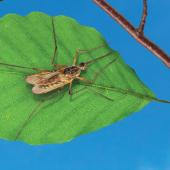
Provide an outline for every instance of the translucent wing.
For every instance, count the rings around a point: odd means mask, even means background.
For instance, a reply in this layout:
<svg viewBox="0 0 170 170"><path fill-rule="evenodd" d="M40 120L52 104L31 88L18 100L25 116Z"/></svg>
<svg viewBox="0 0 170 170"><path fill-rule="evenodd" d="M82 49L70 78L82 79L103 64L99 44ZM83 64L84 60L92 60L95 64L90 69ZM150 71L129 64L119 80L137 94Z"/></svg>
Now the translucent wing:
<svg viewBox="0 0 170 170"><path fill-rule="evenodd" d="M27 76L26 81L26 82L30 84L35 85L47 80L52 77L57 75L58 73L59 72L44 71L43 72L36 74L32 74L34 75Z"/></svg>
<svg viewBox="0 0 170 170"><path fill-rule="evenodd" d="M63 70L59 70L61 71L53 71L55 72L46 71L36 74L31 75L26 78L26 82L33 85L32 92L36 94L40 94L47 93L58 88L60 88L67 84L69 84L71 82L71 78L67 77L64 73L63 75Z"/></svg>
<svg viewBox="0 0 170 170"><path fill-rule="evenodd" d="M32 89L32 92L35 94L42 94L47 93L51 91L62 87L67 84L69 83L67 82L61 81L60 83L59 81L54 83L43 85L37 85L39 84L35 85Z"/></svg>

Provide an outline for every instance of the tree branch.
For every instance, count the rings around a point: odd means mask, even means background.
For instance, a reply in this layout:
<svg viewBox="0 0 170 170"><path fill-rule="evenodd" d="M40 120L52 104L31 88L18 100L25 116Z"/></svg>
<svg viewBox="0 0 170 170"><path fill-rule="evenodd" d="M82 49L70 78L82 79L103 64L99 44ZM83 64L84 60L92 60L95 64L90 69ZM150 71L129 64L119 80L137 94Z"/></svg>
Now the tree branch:
<svg viewBox="0 0 170 170"><path fill-rule="evenodd" d="M141 22L138 28L136 28L123 16L113 8L104 0L92 0L107 13L118 23L133 37L141 44L145 47L161 60L169 69L170 67L170 59L168 55L158 46L151 41L146 37L144 36L143 32L146 20L147 14L147 0L143 0L144 7L143 8L143 13L142 17Z"/></svg>
<svg viewBox="0 0 170 170"><path fill-rule="evenodd" d="M143 0L143 12L140 24L138 28L137 27L138 34L143 34L144 28L146 22L147 14L147 0Z"/></svg>

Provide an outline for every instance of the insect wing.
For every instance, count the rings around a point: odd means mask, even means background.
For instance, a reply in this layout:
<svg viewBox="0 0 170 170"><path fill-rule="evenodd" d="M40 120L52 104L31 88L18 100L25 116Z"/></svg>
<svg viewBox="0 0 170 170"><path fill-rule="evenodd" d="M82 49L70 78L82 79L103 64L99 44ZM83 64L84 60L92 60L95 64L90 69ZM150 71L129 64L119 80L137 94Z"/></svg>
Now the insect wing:
<svg viewBox="0 0 170 170"><path fill-rule="evenodd" d="M32 74L34 75L27 76L26 81L28 83L34 85L39 84L44 81L45 81L54 76L58 74L58 72L43 71L43 72L36 74Z"/></svg>
<svg viewBox="0 0 170 170"><path fill-rule="evenodd" d="M56 82L55 84L43 85L36 85L32 88L32 92L35 94L42 94L47 93L51 91L62 87L68 83L60 82Z"/></svg>
<svg viewBox="0 0 170 170"><path fill-rule="evenodd" d="M56 75L58 76L54 76L49 79L46 80L41 82L42 83L35 84L33 88L32 87L32 92L36 94L40 94L47 93L51 91L62 87L67 84L69 84L71 80L66 77L64 76L66 75L60 74Z"/></svg>

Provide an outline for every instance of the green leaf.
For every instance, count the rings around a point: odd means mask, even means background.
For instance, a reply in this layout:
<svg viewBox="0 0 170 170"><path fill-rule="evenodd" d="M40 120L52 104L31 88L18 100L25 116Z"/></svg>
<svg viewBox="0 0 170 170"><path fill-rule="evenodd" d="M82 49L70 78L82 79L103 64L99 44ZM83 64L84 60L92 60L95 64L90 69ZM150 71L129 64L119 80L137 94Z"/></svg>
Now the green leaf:
<svg viewBox="0 0 170 170"><path fill-rule="evenodd" d="M83 26L78 23L73 19L65 16L55 16L54 20L58 50L55 63L70 65L73 63L73 57L77 48L82 49L88 49L96 47L100 45L105 45L105 47L95 50L80 56L79 62L91 60L112 51L111 55L90 65L86 72L80 74L91 81L96 71L102 70L94 85L86 84L76 80L73 84L73 95L71 98L68 93L68 85L61 89L54 91L48 95L38 95L31 93L32 86L26 83L25 77L37 72L28 69L14 68L1 65L0 71L0 137L4 139L23 141L30 144L62 143L71 140L80 135L91 132L111 124L125 117L134 112L137 112L152 100L156 100L153 94L139 79L133 70L127 65L123 61L117 52L111 49L106 43L103 37L94 28ZM45 70L54 70L50 63L54 48L52 25L52 21L51 17L45 14L35 12L23 17L18 15L10 14L0 19L0 63L14 64L29 67L41 68ZM110 65L106 65L115 58L119 58ZM42 99L46 101L41 103Z"/></svg>

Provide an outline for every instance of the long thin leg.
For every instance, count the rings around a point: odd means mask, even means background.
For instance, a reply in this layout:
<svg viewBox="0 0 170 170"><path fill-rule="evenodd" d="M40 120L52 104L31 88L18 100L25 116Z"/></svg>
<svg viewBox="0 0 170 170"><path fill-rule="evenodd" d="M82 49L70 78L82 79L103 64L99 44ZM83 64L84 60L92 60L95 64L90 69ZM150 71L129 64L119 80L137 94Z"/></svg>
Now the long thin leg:
<svg viewBox="0 0 170 170"><path fill-rule="evenodd" d="M81 54L88 53L95 50L99 49L105 46L106 45L100 45L100 46L93 48L85 50L78 49L77 48L74 56L73 65L76 65L78 58Z"/></svg>
<svg viewBox="0 0 170 170"><path fill-rule="evenodd" d="M93 82L94 84L96 80L105 69L107 68L119 58L116 58L114 59L110 62L107 64L102 68L96 72L94 73Z"/></svg>
<svg viewBox="0 0 170 170"><path fill-rule="evenodd" d="M106 96L99 92L87 87L84 87L74 92L73 95L78 94L78 93L83 91L86 90L86 89L91 91L102 97L103 97L108 100L113 101L115 101L113 99Z"/></svg>
<svg viewBox="0 0 170 170"><path fill-rule="evenodd" d="M51 61L52 66L54 66L58 64L54 64L56 55L57 53L57 46L56 35L54 23L54 18L52 17L51 16L52 20L52 27L53 39L54 45L54 49Z"/></svg>
<svg viewBox="0 0 170 170"><path fill-rule="evenodd" d="M54 93L52 94L49 96L48 96L42 100L38 102L38 103L30 113L28 117L25 121L21 126L17 132L15 138L15 140L17 140L21 134L23 130L33 118L34 117L37 115L37 112L40 107L42 107L43 104L47 101L53 97L55 97L53 96L57 94Z"/></svg>
<svg viewBox="0 0 170 170"><path fill-rule="evenodd" d="M52 16L52 26L53 38L54 46L54 50L51 61L52 66L54 66L56 70L60 69L66 66L66 65L59 64L55 64L55 60L57 53L58 46L57 45L56 35L54 23L54 19Z"/></svg>
<svg viewBox="0 0 170 170"><path fill-rule="evenodd" d="M19 129L17 132L16 137L15 135L15 140L17 140L21 134L23 130L27 125L35 114L36 112L41 106L45 101L40 101L29 115L29 116Z"/></svg>
<svg viewBox="0 0 170 170"><path fill-rule="evenodd" d="M89 80L84 77L79 77L81 76L75 78L78 79L84 82L90 84L94 82L90 80Z"/></svg>
<svg viewBox="0 0 170 170"><path fill-rule="evenodd" d="M109 52L101 56L94 59L90 60L84 63L88 66L91 64L95 63L95 62L107 57L111 55L112 54L114 53L111 51L109 51Z"/></svg>
<svg viewBox="0 0 170 170"><path fill-rule="evenodd" d="M69 95L72 95L72 80L69 85Z"/></svg>
<svg viewBox="0 0 170 170"><path fill-rule="evenodd" d="M51 64L56 66L58 66L54 64L55 57L57 52L57 46L56 37L54 23L53 16L52 18L52 28L53 32L54 44L55 48L54 46L54 52L52 57ZM29 69L39 71L43 71L43 69L36 68L32 68L23 66L16 65L3 63L0 63L0 65L4 65L5 66L18 68Z"/></svg>
<svg viewBox="0 0 170 170"><path fill-rule="evenodd" d="M99 92L94 90L95 89L88 88L87 89L92 91L102 97L103 97L108 100L113 101L115 100L111 98L106 96Z"/></svg>
<svg viewBox="0 0 170 170"><path fill-rule="evenodd" d="M80 89L73 92L72 95L78 94L80 92L85 90L86 89L88 88L86 87L84 87Z"/></svg>
<svg viewBox="0 0 170 170"><path fill-rule="evenodd" d="M84 77L78 77L76 78L86 83L90 84L95 83L96 79L99 77L103 70L104 70L109 67L112 63L116 61L118 58L117 57L112 60L112 61L107 64L102 68L94 74L93 80L89 80ZM115 101L114 100L104 95L103 94L91 89L90 90L92 91L107 99L111 101ZM85 87L81 89L76 92L73 93L73 95L77 93L86 89L88 87ZM97 58L98 60L98 58L102 58L108 55L109 55L109 53L107 54Z"/></svg>
<svg viewBox="0 0 170 170"><path fill-rule="evenodd" d="M61 69L65 67L67 67L67 65L59 64L54 64L55 70L57 70Z"/></svg>
<svg viewBox="0 0 170 170"><path fill-rule="evenodd" d="M93 80L89 80L84 77L78 77L76 78L86 83L91 84L95 83L96 79L97 79L104 69L108 68L108 66L109 66L118 59L116 58L107 64L97 72L95 74L93 78ZM83 90L87 88L88 89L105 98L111 101L115 101L113 99L108 97L97 91L93 90L90 88L85 87L81 89L77 92L75 93L79 93L78 92Z"/></svg>
<svg viewBox="0 0 170 170"><path fill-rule="evenodd" d="M94 80L89 80L84 77L80 77L80 76L76 78L86 83L90 84L95 83L96 80L100 75L103 71L104 70L107 68L109 67L107 66L109 66L118 59L116 58L107 64L102 68L94 74L93 79Z"/></svg>
<svg viewBox="0 0 170 170"><path fill-rule="evenodd" d="M39 71L43 71L43 69L38 68L34 68L22 66L10 64L4 63L0 63L0 65L3 65L9 67L20 68L32 70Z"/></svg>

